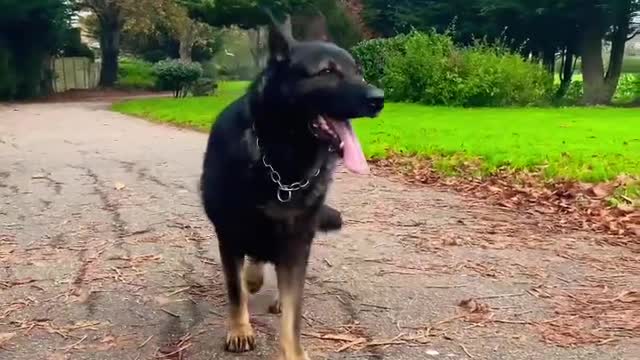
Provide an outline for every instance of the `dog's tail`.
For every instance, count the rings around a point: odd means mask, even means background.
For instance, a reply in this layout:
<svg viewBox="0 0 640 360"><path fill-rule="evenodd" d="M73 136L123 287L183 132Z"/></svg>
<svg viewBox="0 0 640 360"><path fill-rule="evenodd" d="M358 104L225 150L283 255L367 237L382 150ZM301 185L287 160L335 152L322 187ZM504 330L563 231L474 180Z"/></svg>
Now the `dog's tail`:
<svg viewBox="0 0 640 360"><path fill-rule="evenodd" d="M318 230L322 232L328 232L339 231L342 227L343 223L341 213L337 210L325 204L320 210L318 221Z"/></svg>

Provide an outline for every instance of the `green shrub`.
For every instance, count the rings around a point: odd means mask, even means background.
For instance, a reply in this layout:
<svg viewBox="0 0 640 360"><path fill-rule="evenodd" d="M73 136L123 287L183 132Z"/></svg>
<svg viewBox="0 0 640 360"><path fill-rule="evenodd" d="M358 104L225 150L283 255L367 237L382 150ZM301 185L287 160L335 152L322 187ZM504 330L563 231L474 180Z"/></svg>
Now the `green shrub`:
<svg viewBox="0 0 640 360"><path fill-rule="evenodd" d="M459 75L459 68L462 64L463 59L456 52L451 38L433 33L426 33L414 32L405 39L402 50L392 49L388 52L382 82L385 88L386 96L393 101L402 101L417 102L432 105L451 105L451 99L460 99L463 91L462 83L463 79Z"/></svg>
<svg viewBox="0 0 640 360"><path fill-rule="evenodd" d="M640 74L623 74L620 79L614 98L614 101L621 102L633 102L640 99Z"/></svg>
<svg viewBox="0 0 640 360"><path fill-rule="evenodd" d="M384 87L382 82L384 77L386 63L390 53L404 53L404 45L407 35L399 35L393 38L375 39L362 42L356 46L351 51L354 57L358 60L362 67L364 77L370 83L380 87Z"/></svg>
<svg viewBox="0 0 640 360"><path fill-rule="evenodd" d="M118 71L118 79L115 85L120 88L128 89L154 90L156 87L157 78L154 73L152 64L141 60L133 59L120 59Z"/></svg>
<svg viewBox="0 0 640 360"><path fill-rule="evenodd" d="M567 92L560 102L561 105L565 105L572 106L580 104L584 93L584 85L583 81L577 80L573 80Z"/></svg>
<svg viewBox="0 0 640 360"><path fill-rule="evenodd" d="M201 77L192 85L191 92L193 96L209 96L214 94L218 86L217 82L213 78L207 77Z"/></svg>
<svg viewBox="0 0 640 360"><path fill-rule="evenodd" d="M463 90L461 103L455 105L474 106L500 106L523 105L536 105L548 103L554 90L552 76L540 66L526 61L520 56L498 45L476 44L477 45L459 51L462 58L461 65L462 71L458 72L460 78L464 79L461 86ZM454 97L453 102L457 101Z"/></svg>
<svg viewBox="0 0 640 360"><path fill-rule="evenodd" d="M158 86L162 89L170 90L174 92L174 97L185 97L193 84L201 77L203 72L202 67L199 63L184 63L177 60L164 60L154 64L153 71L158 79Z"/></svg>
<svg viewBox="0 0 640 360"><path fill-rule="evenodd" d="M383 87L389 100L421 103L429 105L464 106L503 106L543 104L550 100L553 89L553 79L541 66L528 62L521 57L498 45L492 45L478 42L473 46L465 48L457 48L449 35L432 32L416 32L389 39L381 39L364 42L354 48L353 53L364 68L365 78L372 83Z"/></svg>

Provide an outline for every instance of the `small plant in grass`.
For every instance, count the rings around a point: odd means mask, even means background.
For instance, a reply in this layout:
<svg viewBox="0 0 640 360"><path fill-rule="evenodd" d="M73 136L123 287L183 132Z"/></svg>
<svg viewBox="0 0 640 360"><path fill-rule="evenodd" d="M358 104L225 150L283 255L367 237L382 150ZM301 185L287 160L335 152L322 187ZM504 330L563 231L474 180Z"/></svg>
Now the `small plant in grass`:
<svg viewBox="0 0 640 360"><path fill-rule="evenodd" d="M635 209L640 209L640 180L617 188L612 196L608 200L610 205L614 207L626 209L630 210Z"/></svg>
<svg viewBox="0 0 640 360"><path fill-rule="evenodd" d="M191 88L202 75L203 71L201 65L198 63L184 63L177 60L164 60L154 64L153 71L158 79L158 87L165 90L172 90L175 98L186 97Z"/></svg>

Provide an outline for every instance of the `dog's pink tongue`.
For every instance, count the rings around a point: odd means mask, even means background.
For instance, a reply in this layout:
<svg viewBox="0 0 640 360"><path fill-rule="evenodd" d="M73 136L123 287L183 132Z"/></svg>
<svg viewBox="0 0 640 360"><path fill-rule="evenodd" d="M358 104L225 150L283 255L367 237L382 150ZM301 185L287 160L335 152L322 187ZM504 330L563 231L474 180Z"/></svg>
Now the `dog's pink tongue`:
<svg viewBox="0 0 640 360"><path fill-rule="evenodd" d="M337 133L343 143L343 157L344 165L351 171L358 174L369 174L369 168L360 144L351 126L350 122L346 121L341 121L331 120L334 129Z"/></svg>

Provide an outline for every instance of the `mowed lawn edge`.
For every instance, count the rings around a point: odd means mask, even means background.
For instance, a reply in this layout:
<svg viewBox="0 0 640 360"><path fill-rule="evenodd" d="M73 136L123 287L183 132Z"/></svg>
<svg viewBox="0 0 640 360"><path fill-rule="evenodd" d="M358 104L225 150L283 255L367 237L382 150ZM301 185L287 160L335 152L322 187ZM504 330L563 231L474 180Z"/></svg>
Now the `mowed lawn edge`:
<svg viewBox="0 0 640 360"><path fill-rule="evenodd" d="M482 175L488 175L503 167L519 170L541 172L548 180L571 180L596 183L613 179L620 175L640 176L640 111L633 109L601 107L593 108L465 108L430 107L416 104L388 103L380 117L375 119L358 119L353 122L368 159L382 159L394 154L424 157L435 161L436 169L446 174L455 174L459 165L471 162L480 164L476 170ZM244 92L249 83L243 82L221 82L218 95L207 97L143 99L120 102L113 105L115 111L159 122L208 131L218 113Z"/></svg>

